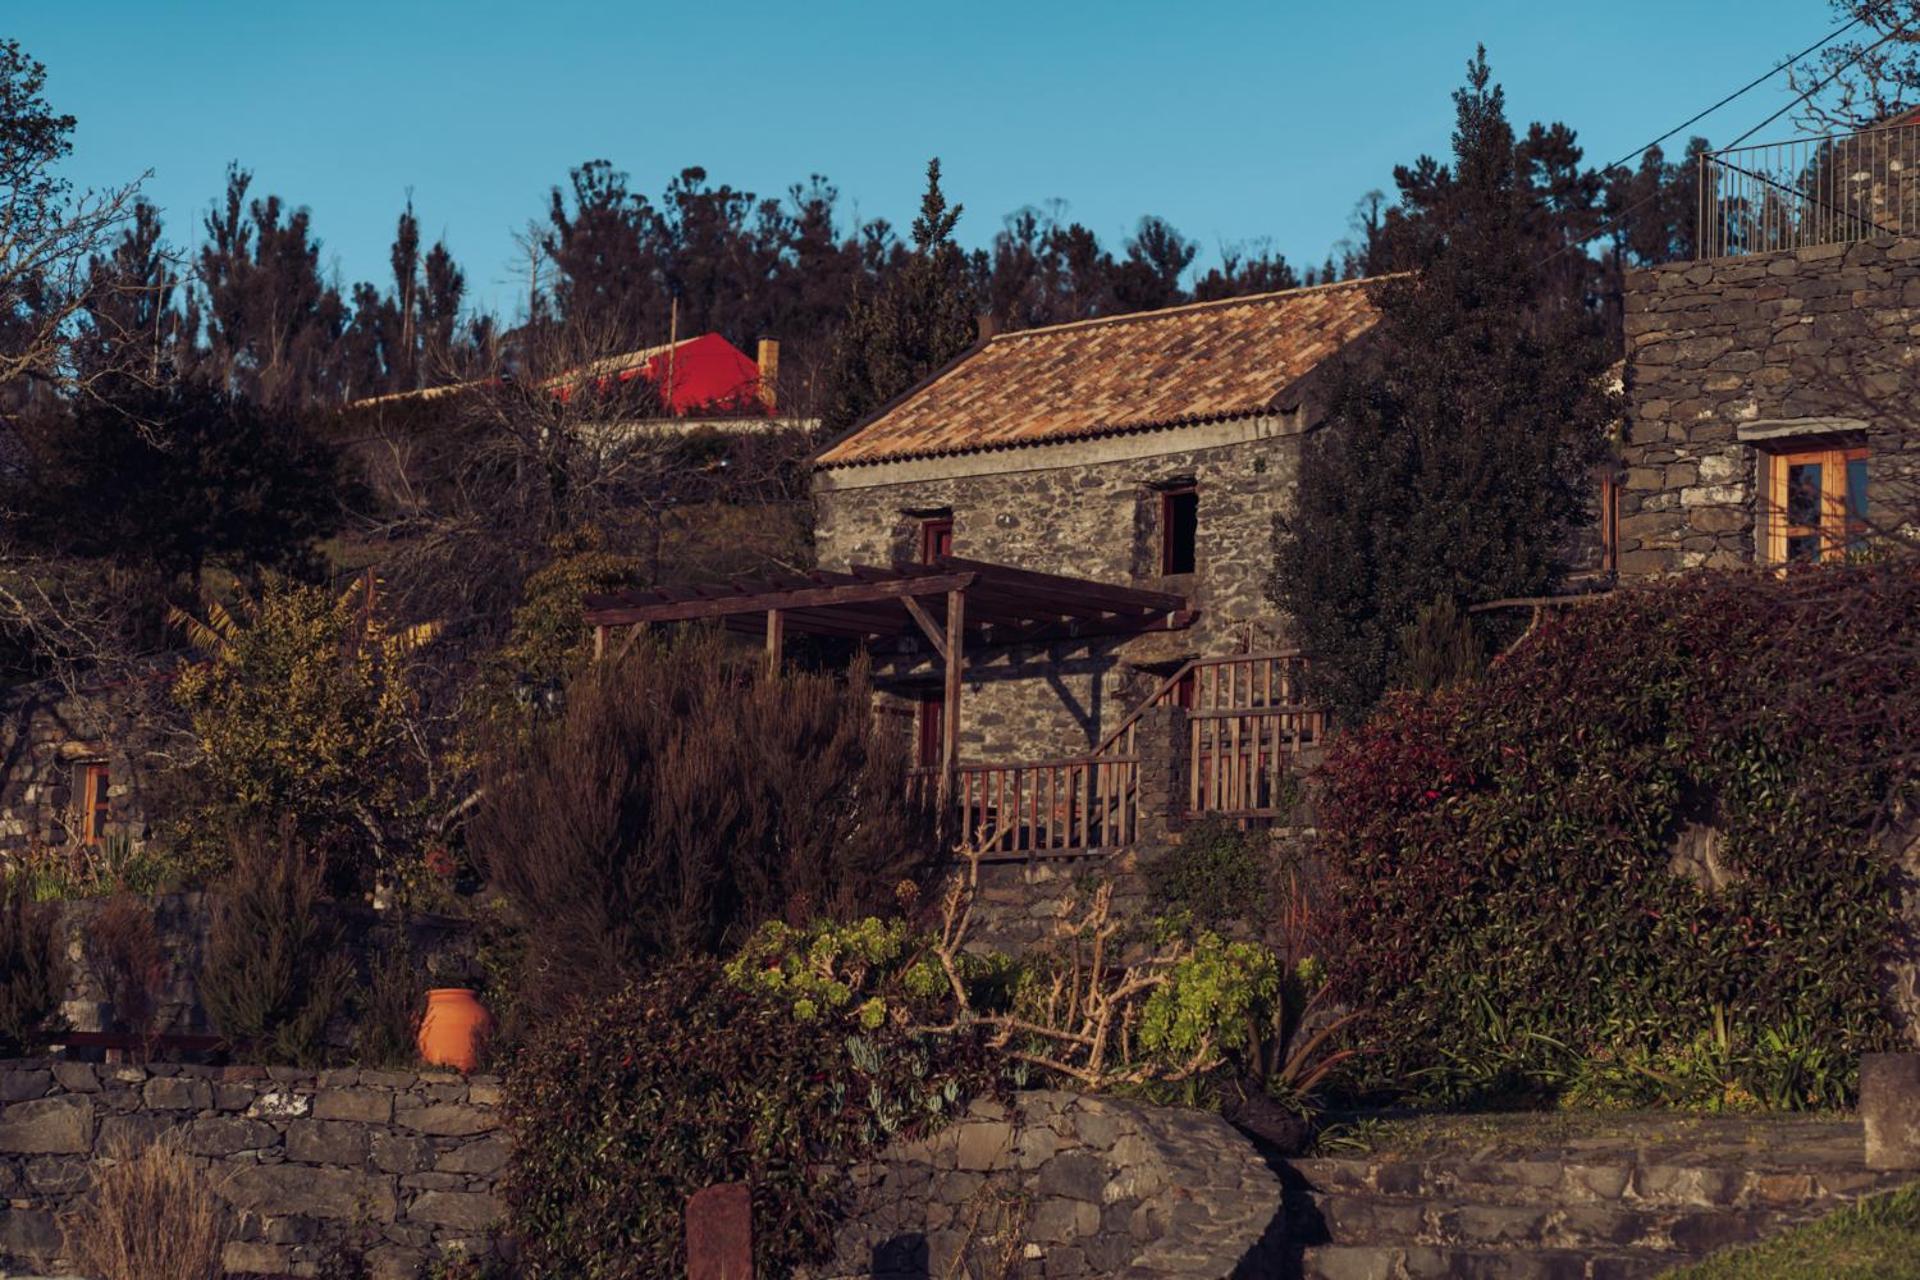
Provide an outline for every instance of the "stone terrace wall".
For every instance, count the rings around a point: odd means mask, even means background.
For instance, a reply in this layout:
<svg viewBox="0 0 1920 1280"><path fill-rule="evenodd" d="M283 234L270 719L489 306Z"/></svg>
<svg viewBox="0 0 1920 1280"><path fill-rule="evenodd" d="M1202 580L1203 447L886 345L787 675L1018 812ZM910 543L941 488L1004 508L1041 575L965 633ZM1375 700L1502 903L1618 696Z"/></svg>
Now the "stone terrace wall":
<svg viewBox="0 0 1920 1280"><path fill-rule="evenodd" d="M1282 1184L1248 1140L1216 1115L1060 1092L1020 1093L1013 1109L977 1101L964 1118L926 1142L897 1145L852 1173L857 1199L828 1266L800 1273L811 1280L916 1280L951 1274L957 1256L1015 1256L1021 1275L1169 1280L1279 1274Z"/></svg>
<svg viewBox="0 0 1920 1280"><path fill-rule="evenodd" d="M1910 523L1920 435L1920 373L1911 366L1912 345L1920 332L1920 238L1832 245L1697 263L1675 263L1629 274L1626 295L1628 427L1620 524L1620 571L1626 576L1748 564L1756 559L1762 448L1789 446L1792 435L1747 442L1740 437L1806 420L1845 419L1866 423L1863 442L1870 448L1870 517L1893 510Z"/></svg>
<svg viewBox="0 0 1920 1280"><path fill-rule="evenodd" d="M494 1187L509 1150L497 1130L501 1088L493 1077L345 1069L315 1073L283 1068L123 1067L40 1060L0 1061L0 1190L9 1205L0 1215L0 1265L53 1270L65 1264L59 1219L88 1188L91 1164L121 1138L143 1140L163 1131L177 1130L187 1152L206 1163L236 1213L236 1237L226 1250L225 1267L234 1275L314 1276L343 1256L363 1255L375 1280L412 1280L423 1262L443 1251L486 1252L490 1227L503 1212Z"/></svg>

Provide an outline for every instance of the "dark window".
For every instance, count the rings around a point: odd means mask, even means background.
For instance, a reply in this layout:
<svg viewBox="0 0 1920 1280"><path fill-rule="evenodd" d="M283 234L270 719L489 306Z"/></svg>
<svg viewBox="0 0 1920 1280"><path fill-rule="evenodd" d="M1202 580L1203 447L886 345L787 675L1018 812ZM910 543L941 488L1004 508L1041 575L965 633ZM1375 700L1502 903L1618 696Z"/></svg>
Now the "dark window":
<svg viewBox="0 0 1920 1280"><path fill-rule="evenodd" d="M1165 490L1161 496L1161 573L1166 574L1182 574L1195 572L1198 522L1198 494L1193 487Z"/></svg>
<svg viewBox="0 0 1920 1280"><path fill-rule="evenodd" d="M933 563L937 558L953 555L953 522L951 518L925 519L921 525L921 537L920 556L922 563Z"/></svg>

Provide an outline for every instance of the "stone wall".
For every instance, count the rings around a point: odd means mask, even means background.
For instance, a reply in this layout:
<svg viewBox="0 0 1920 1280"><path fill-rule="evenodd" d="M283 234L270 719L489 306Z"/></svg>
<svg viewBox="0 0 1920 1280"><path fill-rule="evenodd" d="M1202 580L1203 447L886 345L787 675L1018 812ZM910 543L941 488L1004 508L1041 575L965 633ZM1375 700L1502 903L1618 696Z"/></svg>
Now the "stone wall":
<svg viewBox="0 0 1920 1280"><path fill-rule="evenodd" d="M1139 846L1094 857L1040 858L981 864L979 891L973 911L968 950L1017 956L1061 936L1066 926L1086 912L1096 885L1105 878L1116 885L1112 907L1116 919L1129 920L1144 919L1153 909L1141 867L1164 851L1159 847Z"/></svg>
<svg viewBox="0 0 1920 1280"><path fill-rule="evenodd" d="M444 1072L324 1071L250 1067L106 1066L38 1060L0 1062L0 1185L8 1205L0 1215L0 1265L55 1270L65 1264L60 1221L88 1188L91 1164L121 1140L144 1141L163 1131L176 1131L185 1151L209 1170L234 1213L236 1233L223 1261L234 1275L315 1276L344 1257L362 1256L375 1280L411 1280L424 1262L442 1252L485 1253L503 1208L494 1187L509 1152L499 1126L499 1081Z"/></svg>
<svg viewBox="0 0 1920 1280"><path fill-rule="evenodd" d="M71 1030L198 1035L216 1032L199 994L199 976L208 951L217 894L189 892L135 899L150 921L161 964L131 995L146 1004L145 1010L116 1008L116 987L129 988L128 976L115 973L105 948L88 944L99 935L94 923L104 910L123 910L129 899L78 899L61 902L59 924L66 958L66 987L60 1011ZM407 953L419 969L423 992L428 984L428 969L439 976L434 985L461 985L477 979L471 925L457 918L421 914L404 916L350 904L328 903L322 908L340 926L343 942L363 983L404 932ZM345 1015L328 1029L328 1042L338 1048L350 1048L352 1027Z"/></svg>
<svg viewBox="0 0 1920 1280"><path fill-rule="evenodd" d="M1259 435L1207 448L1181 447L1193 438L1184 428L1165 432L1165 453L1130 446L1122 456L1104 460L1099 442L1086 442L1044 464L1009 450L1003 470L857 487L862 469L848 468L815 484L815 538L819 564L826 568L919 559L919 523L934 514L951 515L956 556L1187 595L1200 614L1193 628L1133 638L996 654L970 670L962 709L962 758L1019 761L1085 753L1156 684L1150 671L1168 671L1189 657L1272 647L1283 639L1280 620L1262 594L1270 568L1272 517L1288 508L1298 479L1302 439L1295 425L1281 434ZM1168 577L1160 574L1160 488L1179 481L1196 485L1199 507L1195 573ZM937 673L928 665L925 686L937 687Z"/></svg>
<svg viewBox="0 0 1920 1280"><path fill-rule="evenodd" d="M149 832L141 794L151 772L148 738L152 699L162 695L157 687L133 685L75 695L51 683L11 689L0 709L0 856L21 856L48 850L74 852L79 848L78 808L81 772L88 763L104 761L109 770L107 837L125 837L136 849L143 846Z"/></svg>
<svg viewBox="0 0 1920 1280"><path fill-rule="evenodd" d="M1628 422L1620 526L1623 576L1753 563L1760 549L1765 455L1815 441L1869 447L1869 520L1911 531L1920 421L1916 421L1912 344L1920 332L1920 239L1832 245L1697 263L1676 263L1629 274L1626 301Z"/></svg>
<svg viewBox="0 0 1920 1280"><path fill-rule="evenodd" d="M1015 1260L1010 1274L1053 1277L1184 1278L1278 1275L1283 1232L1281 1183L1250 1141L1216 1115L1059 1092L1020 1093L1012 1107L977 1101L964 1118L927 1141L896 1145L851 1173L856 1198L830 1264L801 1274L816 1280L917 1280L953 1274L1003 1274L999 1270L955 1271L956 1258Z"/></svg>

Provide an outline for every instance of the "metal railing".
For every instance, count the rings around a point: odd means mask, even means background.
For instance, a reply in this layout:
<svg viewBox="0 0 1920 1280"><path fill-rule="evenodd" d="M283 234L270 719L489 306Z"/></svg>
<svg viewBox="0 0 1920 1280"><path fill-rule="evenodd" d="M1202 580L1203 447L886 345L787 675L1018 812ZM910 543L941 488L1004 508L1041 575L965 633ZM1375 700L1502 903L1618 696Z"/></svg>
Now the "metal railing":
<svg viewBox="0 0 1920 1280"><path fill-rule="evenodd" d="M1920 198L1911 190L1920 173L1920 124L1897 124L1846 134L1706 152L1700 161L1697 254L1702 259L1745 255L1883 237L1920 235Z"/></svg>

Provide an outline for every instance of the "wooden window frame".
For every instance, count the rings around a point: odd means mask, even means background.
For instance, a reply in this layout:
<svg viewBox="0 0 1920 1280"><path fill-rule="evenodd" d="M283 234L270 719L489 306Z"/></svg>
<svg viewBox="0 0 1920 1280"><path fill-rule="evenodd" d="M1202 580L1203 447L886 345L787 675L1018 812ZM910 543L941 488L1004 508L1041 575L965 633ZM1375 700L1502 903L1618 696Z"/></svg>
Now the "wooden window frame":
<svg viewBox="0 0 1920 1280"><path fill-rule="evenodd" d="M1618 474L1610 470L1600 477L1600 568L1603 573L1617 575L1619 571L1620 547L1619 521L1621 486Z"/></svg>
<svg viewBox="0 0 1920 1280"><path fill-rule="evenodd" d="M1819 561L1830 562L1844 560L1856 535L1865 531L1864 526L1853 519L1848 509L1848 464L1869 459L1871 450L1863 446L1825 445L1816 447L1785 448L1764 454L1766 470L1765 532L1764 553L1766 564L1783 566L1789 563L1787 551L1790 539L1810 536L1821 538ZM1787 486L1790 468L1801 465L1821 465L1820 521L1818 525L1796 525L1788 523L1789 505Z"/></svg>
<svg viewBox="0 0 1920 1280"><path fill-rule="evenodd" d="M1169 486L1159 491L1159 571L1163 577L1198 572L1199 495L1197 484L1188 483ZM1176 568L1174 530L1174 504L1181 499L1190 499L1193 504L1193 534L1190 552L1191 564L1184 568Z"/></svg>
<svg viewBox="0 0 1920 1280"><path fill-rule="evenodd" d="M954 522L951 516L922 519L920 526L920 564L931 564L941 557L952 554Z"/></svg>
<svg viewBox="0 0 1920 1280"><path fill-rule="evenodd" d="M106 840L106 826L111 822L110 800L111 772L109 763L103 759L78 760L74 766L77 776L74 787L76 816L80 843L96 846Z"/></svg>

